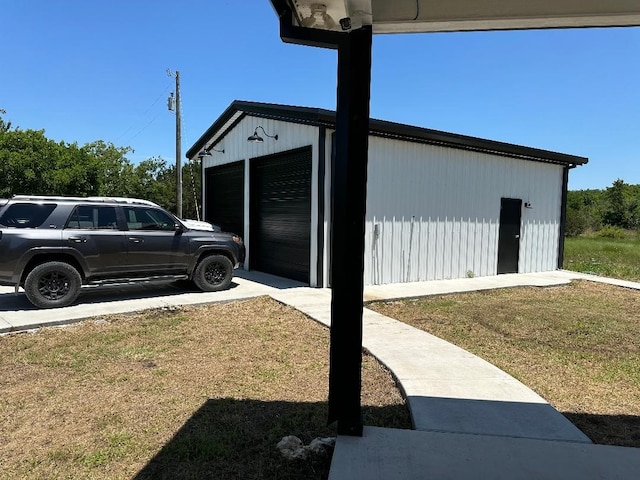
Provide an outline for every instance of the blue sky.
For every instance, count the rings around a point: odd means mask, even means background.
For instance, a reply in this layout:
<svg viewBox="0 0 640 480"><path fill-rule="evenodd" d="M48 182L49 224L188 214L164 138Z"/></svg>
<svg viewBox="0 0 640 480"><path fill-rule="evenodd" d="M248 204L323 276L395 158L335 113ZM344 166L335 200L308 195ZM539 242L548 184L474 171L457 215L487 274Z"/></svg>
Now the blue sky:
<svg viewBox="0 0 640 480"><path fill-rule="evenodd" d="M180 71L183 115L183 154L235 99L335 109L336 51L286 44L279 39L277 19L268 0L133 0L2 0L0 7L0 107L7 111L5 118L22 129L45 129L47 137L82 144L100 139L136 150L129 158L136 162L156 155L175 162L175 117L166 109L166 99L174 88L174 80L166 75L167 68ZM640 28L389 35L374 36L371 97L371 115L376 118L589 157L589 164L571 171L570 189L604 188L620 177L628 183L640 184Z"/></svg>

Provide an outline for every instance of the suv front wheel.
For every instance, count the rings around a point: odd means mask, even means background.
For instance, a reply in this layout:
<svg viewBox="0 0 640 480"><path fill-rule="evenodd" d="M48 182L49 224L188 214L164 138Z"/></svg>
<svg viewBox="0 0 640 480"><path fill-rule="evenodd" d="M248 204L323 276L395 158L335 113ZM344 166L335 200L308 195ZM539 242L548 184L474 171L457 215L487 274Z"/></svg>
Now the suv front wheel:
<svg viewBox="0 0 640 480"><path fill-rule="evenodd" d="M75 301L79 294L82 281L81 276L75 268L68 263L60 262L47 262L36 266L27 276L24 285L24 290L29 301L35 306L41 308L51 308L68 306Z"/></svg>
<svg viewBox="0 0 640 480"><path fill-rule="evenodd" d="M193 277L193 281L198 288L203 291L217 291L226 289L230 285L233 274L233 266L230 260L225 255L211 255L202 259L196 267Z"/></svg>

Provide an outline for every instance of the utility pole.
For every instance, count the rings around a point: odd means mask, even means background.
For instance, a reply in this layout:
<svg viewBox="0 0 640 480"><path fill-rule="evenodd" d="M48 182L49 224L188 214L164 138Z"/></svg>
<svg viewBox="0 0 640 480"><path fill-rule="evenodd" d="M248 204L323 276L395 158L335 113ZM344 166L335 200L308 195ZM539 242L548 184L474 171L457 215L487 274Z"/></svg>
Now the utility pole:
<svg viewBox="0 0 640 480"><path fill-rule="evenodd" d="M168 103L170 111L175 106L176 126L176 216L181 219L183 215L182 190L182 176L181 153L181 115L180 86L180 74L178 70L174 74L169 68L166 73L170 76L175 76L176 85L175 92L175 105L173 104L173 94L169 99Z"/></svg>

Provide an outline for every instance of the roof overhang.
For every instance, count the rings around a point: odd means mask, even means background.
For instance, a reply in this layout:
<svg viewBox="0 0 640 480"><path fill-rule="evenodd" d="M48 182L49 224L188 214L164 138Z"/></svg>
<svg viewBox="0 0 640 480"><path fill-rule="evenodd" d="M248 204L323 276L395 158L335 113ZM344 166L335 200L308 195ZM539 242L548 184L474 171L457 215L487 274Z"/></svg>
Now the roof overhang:
<svg viewBox="0 0 640 480"><path fill-rule="evenodd" d="M369 119L369 134L374 136L480 152L532 161L557 164L570 167L587 163L588 159L584 157L463 135L375 119ZM235 100L186 153L187 158L194 159L200 150L216 146L245 116L249 116L335 129L336 125L336 111L314 108L243 101Z"/></svg>
<svg viewBox="0 0 640 480"><path fill-rule="evenodd" d="M455 31L566 28L628 26L640 26L640 1L636 0L270 0L284 23L307 30L321 30L335 32L346 32L364 25L371 25L374 33L446 32Z"/></svg>

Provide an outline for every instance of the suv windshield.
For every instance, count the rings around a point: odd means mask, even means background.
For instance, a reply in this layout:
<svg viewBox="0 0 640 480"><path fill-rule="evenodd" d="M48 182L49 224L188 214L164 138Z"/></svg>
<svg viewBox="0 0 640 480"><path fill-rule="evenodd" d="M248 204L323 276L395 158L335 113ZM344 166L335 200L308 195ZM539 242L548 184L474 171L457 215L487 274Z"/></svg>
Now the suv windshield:
<svg viewBox="0 0 640 480"><path fill-rule="evenodd" d="M55 204L18 203L17 203L9 206L0 218L0 224L7 227L24 228L35 228L40 227L49 216L55 208Z"/></svg>

